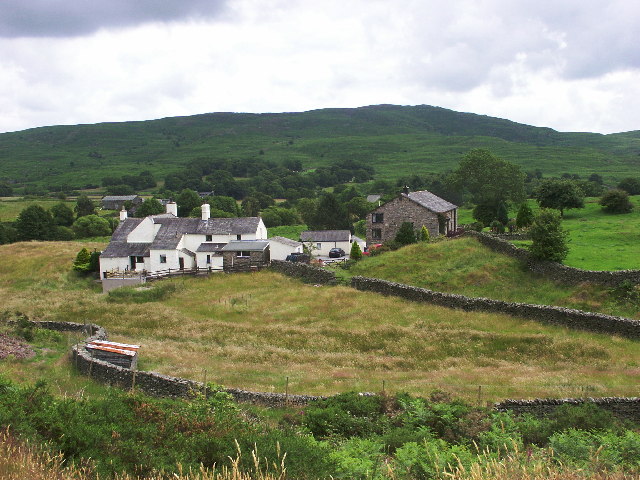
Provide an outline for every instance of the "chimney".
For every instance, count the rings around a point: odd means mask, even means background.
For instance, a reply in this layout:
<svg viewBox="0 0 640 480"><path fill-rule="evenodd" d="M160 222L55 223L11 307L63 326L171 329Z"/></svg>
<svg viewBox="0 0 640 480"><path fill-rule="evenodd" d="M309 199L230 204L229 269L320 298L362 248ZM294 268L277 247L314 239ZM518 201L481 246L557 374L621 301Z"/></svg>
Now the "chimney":
<svg viewBox="0 0 640 480"><path fill-rule="evenodd" d="M410 190L409 186L405 185L403 188L403 193L406 195L408 195L410 191Z"/></svg>
<svg viewBox="0 0 640 480"><path fill-rule="evenodd" d="M210 205L206 203L201 206L202 220L208 220L210 217Z"/></svg>
<svg viewBox="0 0 640 480"><path fill-rule="evenodd" d="M120 221L124 221L128 217L128 213L124 206L123 206L120 212L119 213L119 217Z"/></svg>
<svg viewBox="0 0 640 480"><path fill-rule="evenodd" d="M178 215L177 205L175 202L171 201L166 204L166 212L167 214L171 214L177 217Z"/></svg>

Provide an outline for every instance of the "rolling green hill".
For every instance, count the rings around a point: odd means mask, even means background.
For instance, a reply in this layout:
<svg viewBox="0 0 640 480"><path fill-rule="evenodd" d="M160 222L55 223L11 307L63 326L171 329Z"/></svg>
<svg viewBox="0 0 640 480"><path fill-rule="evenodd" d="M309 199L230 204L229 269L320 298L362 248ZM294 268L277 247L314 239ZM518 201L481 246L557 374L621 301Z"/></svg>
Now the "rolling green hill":
<svg viewBox="0 0 640 480"><path fill-rule="evenodd" d="M325 109L299 113L263 114L215 113L140 122L106 123L93 125L53 126L0 134L0 179L35 185L71 185L77 188L99 183L106 176L138 173L144 170L152 170L158 179L196 158L245 158L258 157L278 161L300 159L305 168L313 168L346 158L364 159L375 167L378 178L391 178L414 173L440 172L455 167L462 155L472 148L486 148L502 158L521 165L525 171L540 169L548 176L566 172L584 175L598 173L610 182L635 174L640 166L640 131L606 135L589 133L563 133L547 128L539 128L491 117L459 112L431 106L405 106L381 105L351 109Z"/></svg>

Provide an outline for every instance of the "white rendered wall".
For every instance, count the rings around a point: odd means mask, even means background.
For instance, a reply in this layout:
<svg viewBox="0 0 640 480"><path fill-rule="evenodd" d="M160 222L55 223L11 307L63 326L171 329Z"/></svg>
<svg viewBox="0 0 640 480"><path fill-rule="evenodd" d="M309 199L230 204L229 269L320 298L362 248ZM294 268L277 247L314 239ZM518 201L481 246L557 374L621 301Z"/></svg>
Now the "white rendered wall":
<svg viewBox="0 0 640 480"><path fill-rule="evenodd" d="M135 229L131 231L127 237L127 243L151 243L153 240L157 231L158 230L154 230L154 222L148 217L143 220L140 223Z"/></svg>
<svg viewBox="0 0 640 480"><path fill-rule="evenodd" d="M303 246L301 245L294 247L280 243L271 239L270 240L270 256L272 260L285 260L287 256L293 252L303 252Z"/></svg>

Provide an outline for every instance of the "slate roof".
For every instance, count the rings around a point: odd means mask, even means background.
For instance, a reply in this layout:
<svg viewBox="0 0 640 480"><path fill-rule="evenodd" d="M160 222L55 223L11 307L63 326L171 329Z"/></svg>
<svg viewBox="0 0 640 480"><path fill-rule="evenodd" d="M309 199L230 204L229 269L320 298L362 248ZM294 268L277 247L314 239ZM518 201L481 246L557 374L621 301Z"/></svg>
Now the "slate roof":
<svg viewBox="0 0 640 480"><path fill-rule="evenodd" d="M379 194L371 194L366 197L367 202L374 203L381 199L381 195Z"/></svg>
<svg viewBox="0 0 640 480"><path fill-rule="evenodd" d="M149 250L171 250L176 249L184 234L214 235L219 234L248 234L256 232L260 219L256 217L224 218L213 218L206 220L195 218L179 218L169 214L159 214L151 217L152 221L160 227L152 243L127 243L127 236L145 219L139 218L127 218L121 222L113 234L109 244L101 255L106 258L114 258L132 256L149 256ZM221 251L218 249L210 251Z"/></svg>
<svg viewBox="0 0 640 480"><path fill-rule="evenodd" d="M201 243L199 247L198 247L196 251L199 252L220 252L222 248L227 244L224 243Z"/></svg>
<svg viewBox="0 0 640 480"><path fill-rule="evenodd" d="M305 231L301 232L301 240L304 242L341 242L350 241L351 238L349 230L324 230L322 231Z"/></svg>
<svg viewBox="0 0 640 480"><path fill-rule="evenodd" d="M138 195L123 195L121 196L106 196L102 197L101 201L132 201L138 197Z"/></svg>
<svg viewBox="0 0 640 480"><path fill-rule="evenodd" d="M265 240L247 240L245 241L242 240L238 241L231 241L228 243L221 249L223 252L228 251L263 251L269 246L269 242Z"/></svg>
<svg viewBox="0 0 640 480"><path fill-rule="evenodd" d="M128 218L120 222L120 223L112 235L111 240L107 247L101 254L102 257L109 258L114 258L132 256L149 256L149 249L150 243L127 243L127 237L140 223L144 219L138 218Z"/></svg>
<svg viewBox="0 0 640 480"><path fill-rule="evenodd" d="M247 234L256 232L259 222L259 217L221 218L213 218L206 220L195 218L182 218L158 216L153 218L154 223L162 225L161 226L155 237L151 249L167 250L176 248L181 239L184 234L192 234L209 235L222 234L226 235L231 234Z"/></svg>
<svg viewBox="0 0 640 480"><path fill-rule="evenodd" d="M436 213L444 213L452 210L458 208L457 206L443 199L428 191L424 190L424 191L411 192L407 194L403 193L401 195Z"/></svg>
<svg viewBox="0 0 640 480"><path fill-rule="evenodd" d="M296 247L300 246L302 244L301 243L285 237L277 236L275 236L268 239L271 241L282 244L287 246Z"/></svg>

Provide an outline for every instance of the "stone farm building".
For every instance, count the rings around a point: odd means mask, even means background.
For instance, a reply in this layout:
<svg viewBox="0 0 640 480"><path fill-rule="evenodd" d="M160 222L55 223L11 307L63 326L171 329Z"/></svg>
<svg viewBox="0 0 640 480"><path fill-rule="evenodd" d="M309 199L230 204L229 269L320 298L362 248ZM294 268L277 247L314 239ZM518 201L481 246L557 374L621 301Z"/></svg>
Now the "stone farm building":
<svg viewBox="0 0 640 480"><path fill-rule="evenodd" d="M202 205L202 218L177 218L177 204L170 202L167 206L167 213L140 218L127 218L126 212L121 211L121 221L114 233L109 244L100 257L100 270L102 278L106 278L107 272L138 271L156 272L170 269L209 268L220 270L223 268L223 247L232 241L245 240L253 241L267 239L267 230L262 220L258 217L224 218L210 218L210 208L208 204Z"/></svg>
<svg viewBox="0 0 640 480"><path fill-rule="evenodd" d="M122 195L120 196L104 196L101 200L101 208L107 210L121 210L126 202L130 202L133 207L141 204L143 200L140 196L136 195Z"/></svg>
<svg viewBox="0 0 640 480"><path fill-rule="evenodd" d="M431 236L444 235L457 229L457 206L427 191L410 192L405 186L404 191L397 197L373 210L367 218L366 233L366 240L368 245L394 240L401 225L405 222L411 222L415 230L419 231L423 225L427 227Z"/></svg>

